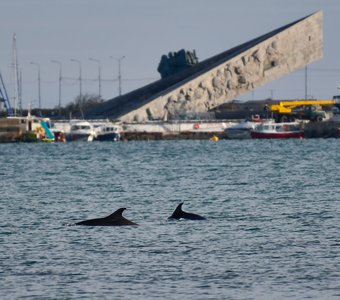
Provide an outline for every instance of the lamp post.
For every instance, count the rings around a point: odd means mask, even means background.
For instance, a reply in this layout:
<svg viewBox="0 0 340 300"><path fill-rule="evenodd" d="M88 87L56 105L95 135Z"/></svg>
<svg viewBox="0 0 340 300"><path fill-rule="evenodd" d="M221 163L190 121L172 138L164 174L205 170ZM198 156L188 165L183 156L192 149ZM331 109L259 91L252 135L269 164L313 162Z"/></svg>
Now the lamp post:
<svg viewBox="0 0 340 300"><path fill-rule="evenodd" d="M52 63L55 63L59 65L59 105L58 103L59 111L59 117L61 114L61 93L62 77L62 63L56 60L51 60Z"/></svg>
<svg viewBox="0 0 340 300"><path fill-rule="evenodd" d="M35 62L31 62L32 65L36 65L38 69L38 96L39 108L41 114L41 77L40 68L40 64Z"/></svg>
<svg viewBox="0 0 340 300"><path fill-rule="evenodd" d="M82 72L81 63L80 61L75 59L71 59L72 62L78 63L79 69L79 87L80 93L79 91L80 95L79 104L79 108L83 118L84 118L82 107L82 97L83 99L82 94Z"/></svg>
<svg viewBox="0 0 340 300"><path fill-rule="evenodd" d="M101 100L101 65L99 60L94 58L89 58L89 60L94 61L98 63L98 75L99 91L99 96Z"/></svg>
<svg viewBox="0 0 340 300"><path fill-rule="evenodd" d="M117 57L110 56L110 58L115 59L117 62L118 60L118 74L119 90L119 96L121 96L122 92L122 85L121 68L121 62L125 57L126 56L119 57L121 58L115 58Z"/></svg>

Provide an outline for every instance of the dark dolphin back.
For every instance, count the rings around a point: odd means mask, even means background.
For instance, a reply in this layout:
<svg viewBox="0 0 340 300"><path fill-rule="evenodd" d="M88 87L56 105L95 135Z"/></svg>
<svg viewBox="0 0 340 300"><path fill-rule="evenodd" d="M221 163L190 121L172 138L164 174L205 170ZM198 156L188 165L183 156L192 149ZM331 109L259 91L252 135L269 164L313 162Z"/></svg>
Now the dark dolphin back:
<svg viewBox="0 0 340 300"><path fill-rule="evenodd" d="M119 209L115 211L115 212L108 216L103 218L91 219L76 223L76 225L99 226L114 226L133 225L137 225L137 224L123 217L122 215L123 211L127 208L119 208Z"/></svg>
<svg viewBox="0 0 340 300"><path fill-rule="evenodd" d="M206 218L197 214L184 212L182 213L184 214L182 218L190 220L206 220Z"/></svg>
<svg viewBox="0 0 340 300"><path fill-rule="evenodd" d="M173 213L169 218L170 219L178 219L176 220L183 218L181 219L198 220L205 220L205 218L197 214L185 212L182 209L183 202L176 207L176 208Z"/></svg>

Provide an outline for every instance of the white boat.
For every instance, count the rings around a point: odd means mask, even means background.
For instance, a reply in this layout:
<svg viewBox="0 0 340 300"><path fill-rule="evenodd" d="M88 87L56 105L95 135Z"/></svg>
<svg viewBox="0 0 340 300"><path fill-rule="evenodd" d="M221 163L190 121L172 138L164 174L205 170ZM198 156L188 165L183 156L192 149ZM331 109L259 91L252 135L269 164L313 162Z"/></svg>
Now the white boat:
<svg viewBox="0 0 340 300"><path fill-rule="evenodd" d="M93 133L89 136L88 141L118 141L120 138L120 130L119 126L114 124L110 122L106 122L104 123L97 123L93 125L94 127Z"/></svg>
<svg viewBox="0 0 340 300"><path fill-rule="evenodd" d="M89 122L84 120L73 120L71 121L70 122L70 130L65 134L66 136L66 140L69 141L88 141L90 137L91 136L95 134L95 129L93 125Z"/></svg>
<svg viewBox="0 0 340 300"><path fill-rule="evenodd" d="M276 123L272 121L268 121L257 125L254 129L251 130L251 137L254 139L263 139L284 138L304 138L304 131L301 124L297 122Z"/></svg>
<svg viewBox="0 0 340 300"><path fill-rule="evenodd" d="M246 120L242 121L225 129L225 133L228 139L251 139L251 135L250 133L251 129L254 129L256 125L260 124L259 123L254 121L253 121Z"/></svg>

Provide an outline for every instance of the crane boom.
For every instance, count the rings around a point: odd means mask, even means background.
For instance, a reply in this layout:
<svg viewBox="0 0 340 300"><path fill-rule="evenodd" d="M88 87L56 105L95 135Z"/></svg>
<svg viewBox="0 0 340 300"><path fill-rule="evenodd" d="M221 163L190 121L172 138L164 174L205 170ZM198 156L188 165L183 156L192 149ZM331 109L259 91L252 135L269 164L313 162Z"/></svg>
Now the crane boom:
<svg viewBox="0 0 340 300"><path fill-rule="evenodd" d="M322 105L333 105L337 103L337 101L335 100L299 100L295 101L281 101L277 104L271 106L271 110L274 112L281 113L287 113L287 114L291 113L293 109L299 106L303 106Z"/></svg>

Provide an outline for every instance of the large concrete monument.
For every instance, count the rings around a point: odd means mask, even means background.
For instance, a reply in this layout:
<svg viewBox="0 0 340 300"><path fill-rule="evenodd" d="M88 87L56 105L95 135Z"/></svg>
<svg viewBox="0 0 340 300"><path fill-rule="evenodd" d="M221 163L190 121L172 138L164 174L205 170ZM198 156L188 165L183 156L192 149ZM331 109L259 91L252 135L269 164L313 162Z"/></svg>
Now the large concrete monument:
<svg viewBox="0 0 340 300"><path fill-rule="evenodd" d="M290 73L322 57L323 53L323 15L320 11L270 32L199 63L181 72L162 79L120 97L109 100L93 111L87 113L87 117L101 117L119 119L126 122L174 119L184 113L199 113L206 112L224 103L229 102L239 96L282 76Z"/></svg>

